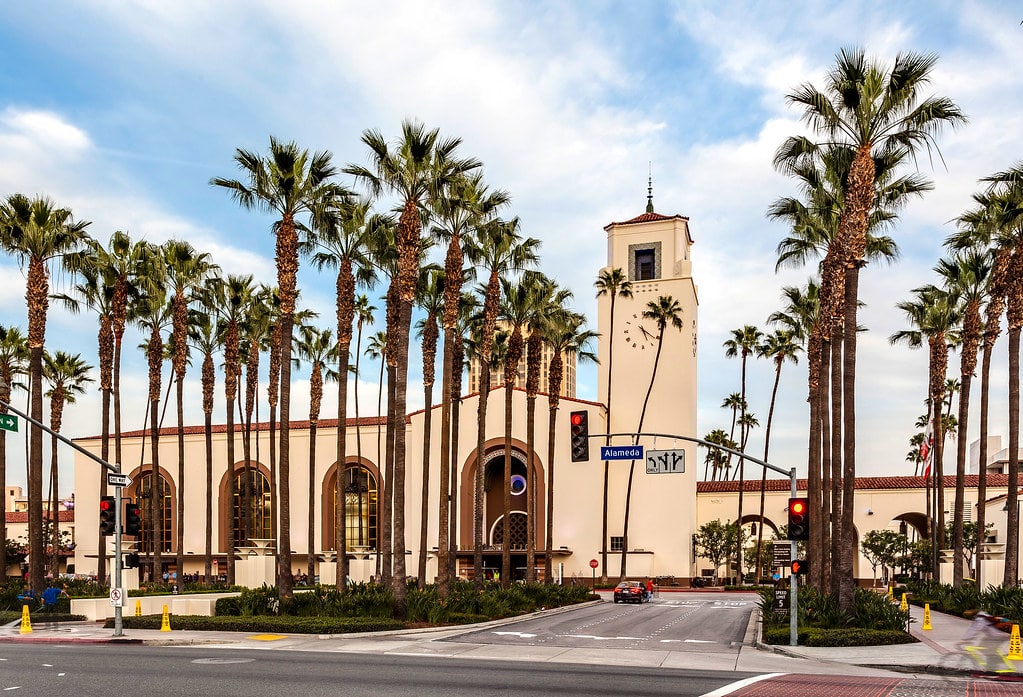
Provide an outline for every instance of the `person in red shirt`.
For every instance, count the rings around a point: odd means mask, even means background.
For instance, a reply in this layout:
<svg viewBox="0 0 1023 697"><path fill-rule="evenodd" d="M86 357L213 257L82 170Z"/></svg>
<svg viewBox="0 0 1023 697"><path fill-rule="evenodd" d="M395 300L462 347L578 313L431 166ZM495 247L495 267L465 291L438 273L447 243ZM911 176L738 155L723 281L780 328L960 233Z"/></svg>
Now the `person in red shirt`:
<svg viewBox="0 0 1023 697"><path fill-rule="evenodd" d="M648 579L646 583L646 588L647 600L652 599L653 592L654 586L652 579Z"/></svg>

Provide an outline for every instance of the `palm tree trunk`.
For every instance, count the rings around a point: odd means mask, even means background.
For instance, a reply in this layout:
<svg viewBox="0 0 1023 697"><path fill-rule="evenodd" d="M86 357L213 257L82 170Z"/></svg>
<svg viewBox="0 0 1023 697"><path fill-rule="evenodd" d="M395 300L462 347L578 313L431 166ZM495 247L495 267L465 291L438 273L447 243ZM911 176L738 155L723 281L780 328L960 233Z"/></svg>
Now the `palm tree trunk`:
<svg viewBox="0 0 1023 697"><path fill-rule="evenodd" d="M957 587L961 585L964 577L963 567L966 560L964 556L964 517L967 440L965 436L967 432L969 416L969 402L972 378L972 369L961 371L959 401L958 422L959 436L957 446L956 484L953 526L953 546L954 552L953 585ZM983 540L981 534L978 539L978 543ZM969 357L963 355L964 361ZM982 464L980 469L985 469Z"/></svg>
<svg viewBox="0 0 1023 697"><path fill-rule="evenodd" d="M980 401L979 428L979 447L978 460L979 466L977 500L981 502L986 501L987 487L987 464L988 450L987 443L988 431L991 355L995 339L985 336L982 359ZM978 546L977 551L977 567L975 571L975 583L977 588L985 588L983 581L983 556L986 540L986 507L982 505L977 507Z"/></svg>
<svg viewBox="0 0 1023 697"><path fill-rule="evenodd" d="M338 590L346 590L350 569L347 554L347 535L345 477L347 462L347 398L349 354L350 344L339 345L338 404L336 459L336 470L334 518L336 561L336 570L335 585ZM356 483L362 479L358 475L361 471L361 454L356 469ZM360 501L362 495L360 490L358 494ZM357 404L357 386L356 382L356 406ZM314 481L312 471L310 482ZM356 409L356 422L359 413ZM358 424L356 430L357 434L359 430Z"/></svg>
<svg viewBox="0 0 1023 697"><path fill-rule="evenodd" d="M473 580L476 590L480 591L483 587L484 503L485 469L484 458L485 436L488 400L490 389L490 360L488 355L482 355L479 360L480 370L477 442L476 455L476 469L474 499L474 565ZM484 336L482 341L488 341L492 338Z"/></svg>
<svg viewBox="0 0 1023 697"><path fill-rule="evenodd" d="M279 473L280 537L279 572L279 592L282 599L292 596L293 580L293 573L291 557L290 476L290 392L291 385L293 314L282 309L281 326L280 430Z"/></svg>
<svg viewBox="0 0 1023 697"><path fill-rule="evenodd" d="M385 506L380 502L381 519L377 540L373 542L376 552L376 573L378 578L382 575L383 552L383 527ZM378 405L377 412L378 418L384 416L382 408L382 400L384 392L384 378L386 362L385 358L382 354L378 390ZM383 448L381 422L378 420L377 427L377 453L376 457L378 462L383 462L386 471L386 455ZM383 499L387 501L386 492L386 476L383 482L378 482L378 489Z"/></svg>
<svg viewBox="0 0 1023 697"><path fill-rule="evenodd" d="M853 262L846 271L845 284L845 323L843 341L843 377L842 381L843 395L842 405L843 439L843 460L842 553L839 564L841 582L839 596L839 606L848 612L853 612L855 608L855 579L853 575L853 552L855 548L855 539L853 523L856 468L856 447L855 392L858 315L858 285L860 266L859 262Z"/></svg>
<svg viewBox="0 0 1023 697"><path fill-rule="evenodd" d="M317 421L311 419L309 433L309 460L308 485L307 554L307 574L309 583L315 583L316 573L315 530L316 513L315 509L316 455L316 445ZM345 587L342 576L336 587L340 589ZM337 562L336 569L340 569L340 554Z"/></svg>
<svg viewBox="0 0 1023 697"><path fill-rule="evenodd" d="M820 383L826 371L822 370L822 343L815 335L811 335L807 346L808 360L808 381L809 425L807 494L810 501L810 517L819 521L818 525L811 527L808 553L811 559L821 559L822 563L810 565L809 584L820 591L827 587L824 574L824 558L826 517L824 513L824 494L825 488L822 481L822 451L821 394Z"/></svg>
<svg viewBox="0 0 1023 697"><path fill-rule="evenodd" d="M457 571L458 531L458 488L459 482L458 477L459 465L458 454L462 377L464 362L464 347L461 337L455 332L452 339L451 405L451 439L450 484L449 542L450 550L448 563L450 576L455 579Z"/></svg>
<svg viewBox="0 0 1023 697"><path fill-rule="evenodd" d="M844 330L844 325L837 322L833 329L830 355L831 369L830 387L831 393L830 424L831 443L830 447L831 491L830 509L831 513L831 548L829 554L829 569L831 576L831 592L837 596L842 592L842 559L845 552L843 548L844 535L843 496L842 433L843 429L842 412L843 408L842 393L842 353Z"/></svg>
<svg viewBox="0 0 1023 697"><path fill-rule="evenodd" d="M387 368L387 420L385 434L385 468L383 493L381 505L381 520L380 527L382 540L381 549L381 566L380 583L386 587L390 587L393 580L393 515L394 449L396 426L395 393L397 378L397 366L392 364L389 356ZM390 353L393 342L389 331L388 346L388 353Z"/></svg>
<svg viewBox="0 0 1023 697"><path fill-rule="evenodd" d="M204 577L206 584L216 580L212 578L212 540L213 518L213 476L212 412L204 411L204 428L206 452L206 499L205 516L206 524L204 562Z"/></svg>
<svg viewBox="0 0 1023 697"><path fill-rule="evenodd" d="M57 448L58 441L55 436L50 438L51 444L50 485L51 491L50 504L51 538L50 543L52 551L50 571L53 579L58 579L60 574L60 565L59 545L60 541L59 522L59 482ZM54 431L59 432L59 427L52 427ZM51 399L51 413L54 408ZM3 574L6 575L6 569Z"/></svg>
<svg viewBox="0 0 1023 697"><path fill-rule="evenodd" d="M1009 434L1007 512L1006 561L1003 582L1004 586L1017 586L1019 553L1019 510L1018 503L1019 463L1018 453L1019 445L1020 395L1020 327L1011 322L1008 335L1009 361L1008 393L1009 425ZM1013 314L1011 304L1017 300L1010 297L1010 316Z"/></svg>
<svg viewBox="0 0 1023 697"><path fill-rule="evenodd" d="M527 498L527 546L526 583L535 583L536 553L536 533L535 529L536 513L536 488L537 482L534 473L533 463L535 455L535 408L536 396L532 395L527 398L527 474L526 478L527 486L526 494Z"/></svg>
<svg viewBox="0 0 1023 697"><path fill-rule="evenodd" d="M545 544L546 550L544 572L544 579L546 583L553 583L553 563L552 552L554 548L553 543L553 517L556 453L555 447L558 403L556 399L550 402L549 416L547 466L548 474L546 512L546 527Z"/></svg>
<svg viewBox="0 0 1023 697"><path fill-rule="evenodd" d="M422 414L422 488L419 494L419 501L421 506L419 518L419 562L416 575L420 592L427 586L427 533L430 527L430 438L432 434L434 409L434 383L432 375L430 380L422 382L422 397L427 407ZM424 364L424 373L428 368Z"/></svg>
<svg viewBox="0 0 1023 697"><path fill-rule="evenodd" d="M759 521L756 550L756 567L754 583L758 583L761 570L760 566L763 535L766 492L767 468L763 467L760 492L760 498ZM769 447L771 430L782 365L781 360L776 360L776 372L773 386L765 435L765 444L764 461L768 462Z"/></svg>
<svg viewBox="0 0 1023 697"><path fill-rule="evenodd" d="M394 518L392 530L393 534L394 577L392 583L395 602L395 617L401 620L405 618L407 589L405 523L406 440L407 430L406 423L407 385L409 338L413 303L411 299L402 298L400 309L396 351L397 367L397 378L395 388L395 430L393 500Z"/></svg>
<svg viewBox="0 0 1023 697"><path fill-rule="evenodd" d="M511 543L511 481L512 471L511 442L513 389L506 378L504 389L505 407L504 452L503 501L503 512L504 518L502 542L502 560L501 583L504 588L508 587L511 582ZM514 366L510 369L515 370Z"/></svg>
<svg viewBox="0 0 1023 697"><path fill-rule="evenodd" d="M624 580L627 573L627 558L629 546L628 531L630 519L631 495L635 466L635 460L631 460L626 492L626 500L623 531L623 542L622 557L619 580ZM661 326L658 337L658 344L650 382L644 401L637 429L637 434L642 431L645 414L654 384L659 363L663 342L665 328ZM635 444L638 444L639 436L637 435Z"/></svg>
<svg viewBox="0 0 1023 697"><path fill-rule="evenodd" d="M176 402L178 423L177 427L178 463L178 485L176 539L176 567L179 578L183 580L184 572L184 560L185 554L184 549L185 485L184 422L184 409L183 402L184 398L183 377L179 377L176 382Z"/></svg>
<svg viewBox="0 0 1023 697"><path fill-rule="evenodd" d="M451 462L451 413L452 409L451 378L453 359L453 329L445 327L444 332L442 367L442 392L441 429L438 514L438 596L442 599L447 598L450 592L451 576L449 566L450 504Z"/></svg>

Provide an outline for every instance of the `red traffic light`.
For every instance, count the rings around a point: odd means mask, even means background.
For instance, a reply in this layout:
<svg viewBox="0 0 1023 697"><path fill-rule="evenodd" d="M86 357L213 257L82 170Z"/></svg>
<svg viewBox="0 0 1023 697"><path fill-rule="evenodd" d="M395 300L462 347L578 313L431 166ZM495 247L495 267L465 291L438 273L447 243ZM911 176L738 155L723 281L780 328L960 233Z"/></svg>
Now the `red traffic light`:
<svg viewBox="0 0 1023 697"><path fill-rule="evenodd" d="M571 424L574 426L578 426L582 424L584 420L584 416L583 412L573 412L571 415Z"/></svg>
<svg viewBox="0 0 1023 697"><path fill-rule="evenodd" d="M102 497L100 501L100 511L109 511L113 510L114 506L114 501L113 497Z"/></svg>
<svg viewBox="0 0 1023 697"><path fill-rule="evenodd" d="M791 507L791 512L795 514L804 514L806 511L806 502L800 499L795 499L797 500L793 500Z"/></svg>

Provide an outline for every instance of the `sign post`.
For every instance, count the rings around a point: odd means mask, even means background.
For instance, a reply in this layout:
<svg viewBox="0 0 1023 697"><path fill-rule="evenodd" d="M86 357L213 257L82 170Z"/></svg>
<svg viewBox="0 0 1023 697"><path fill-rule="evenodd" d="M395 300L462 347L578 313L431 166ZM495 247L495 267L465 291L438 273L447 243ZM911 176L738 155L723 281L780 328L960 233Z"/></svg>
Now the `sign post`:
<svg viewBox="0 0 1023 697"><path fill-rule="evenodd" d="M595 574L597 567L598 569L599 563L597 559L591 559L589 563L591 568L592 578L592 589L595 593L596 588L595 587Z"/></svg>

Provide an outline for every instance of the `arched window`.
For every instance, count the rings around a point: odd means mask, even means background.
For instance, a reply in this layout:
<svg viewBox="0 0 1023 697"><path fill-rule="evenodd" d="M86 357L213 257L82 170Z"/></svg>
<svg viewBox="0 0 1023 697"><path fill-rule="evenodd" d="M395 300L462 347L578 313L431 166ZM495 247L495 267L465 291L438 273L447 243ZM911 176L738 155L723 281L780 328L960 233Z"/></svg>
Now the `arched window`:
<svg viewBox="0 0 1023 697"><path fill-rule="evenodd" d="M157 513L159 523L161 546L161 553L171 552L172 526L172 504L171 487L163 475L158 478L158 491L155 497L153 490L153 475L151 471L141 476L136 485L136 494L141 510L142 521L139 539L139 548L142 553L152 553L154 549L154 538L151 513L154 499L158 502Z"/></svg>
<svg viewBox="0 0 1023 697"><path fill-rule="evenodd" d="M357 547L378 548L378 504L379 496L377 479L372 469L356 463L349 463L341 475L344 496L346 550L351 551ZM331 476L324 482L323 507L325 517L322 522L322 532L325 549L337 549L334 522L337 509L336 494L336 476Z"/></svg>
<svg viewBox="0 0 1023 697"><path fill-rule="evenodd" d="M248 484L246 488L246 473L242 468L236 472L234 497L232 507L234 542L235 546L245 546L250 539L269 539L271 535L271 520L272 514L270 488L267 478L258 468L249 468ZM247 495L248 501L248 534L246 534L243 518L242 501Z"/></svg>

